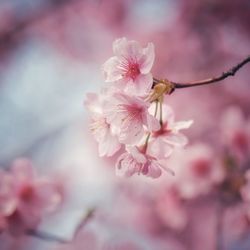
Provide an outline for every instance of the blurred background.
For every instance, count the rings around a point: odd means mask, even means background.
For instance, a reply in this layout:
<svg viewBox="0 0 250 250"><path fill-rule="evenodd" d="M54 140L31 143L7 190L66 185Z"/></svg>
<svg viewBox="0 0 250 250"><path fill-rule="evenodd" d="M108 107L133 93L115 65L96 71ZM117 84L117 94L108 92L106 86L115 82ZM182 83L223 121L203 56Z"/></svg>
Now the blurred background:
<svg viewBox="0 0 250 250"><path fill-rule="evenodd" d="M250 54L250 0L57 0L0 0L0 7L0 166L7 169L16 158L23 157L31 159L38 172L52 177L63 184L65 192L65 201L60 211L42 223L39 229L65 238L70 238L84 212L94 208L96 212L71 243L61 244L25 236L17 238L4 234L0 234L0 249L107 250L245 250L250 249L249 199L241 194L248 186L246 174L250 164L250 64L241 69L235 76L217 84L201 87L179 90L165 100L175 111L177 120L194 119L194 125L185 132L189 139L189 146L179 151L169 159L169 167L176 171L176 177L165 175L155 181L140 177L124 179L115 176L114 165L117 155L111 159L98 157L97 146L89 130L89 118L83 103L87 92L97 92L105 85L100 68L107 58L112 55L112 41L124 36L131 40L136 40L145 46L149 41L155 44L156 57L153 69L154 76L180 82L192 81L219 75Z"/></svg>

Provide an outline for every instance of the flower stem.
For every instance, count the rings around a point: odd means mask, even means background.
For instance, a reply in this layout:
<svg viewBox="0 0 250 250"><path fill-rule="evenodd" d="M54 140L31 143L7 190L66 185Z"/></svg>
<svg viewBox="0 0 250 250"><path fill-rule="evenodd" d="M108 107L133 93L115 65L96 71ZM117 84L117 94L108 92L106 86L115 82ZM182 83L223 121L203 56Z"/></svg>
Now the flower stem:
<svg viewBox="0 0 250 250"><path fill-rule="evenodd" d="M164 96L162 96L159 98L160 106L160 118L159 121L162 128L163 125L163 109L162 108Z"/></svg>
<svg viewBox="0 0 250 250"><path fill-rule="evenodd" d="M145 142L143 146L143 151L146 153L148 145L149 140L151 135L150 131L147 135L147 138L146 136ZM156 117L158 112L158 108L159 102L157 99L155 102L155 108L154 117ZM161 109L161 104L160 107Z"/></svg>

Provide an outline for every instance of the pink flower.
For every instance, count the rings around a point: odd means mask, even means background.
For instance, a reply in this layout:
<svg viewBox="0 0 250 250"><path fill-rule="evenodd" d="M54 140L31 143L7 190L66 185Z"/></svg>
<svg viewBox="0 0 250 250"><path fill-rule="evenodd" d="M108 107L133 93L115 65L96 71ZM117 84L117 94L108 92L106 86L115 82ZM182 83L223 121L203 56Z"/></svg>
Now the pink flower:
<svg viewBox="0 0 250 250"><path fill-rule="evenodd" d="M121 155L118 159L116 165L116 173L119 177L120 176L130 177L135 174L141 175L140 174L153 178L157 178L160 177L162 173L162 169L169 171L172 175L172 171L167 168L157 161L157 159L140 151L138 147L133 146L129 146L126 148L127 152Z"/></svg>
<svg viewBox="0 0 250 250"><path fill-rule="evenodd" d="M16 208L16 201L14 197L13 188L13 179L11 175L6 172L2 170L0 170L0 217L1 215L6 216L8 216L12 214Z"/></svg>
<svg viewBox="0 0 250 250"><path fill-rule="evenodd" d="M115 130L111 130L111 127L103 113L104 96L98 95L93 93L89 93L88 95L87 93L87 98L85 104L88 108L91 114L92 120L90 127L95 139L98 143L99 154L101 157L104 156L111 156L115 153L120 149L121 145L118 140L117 136L114 131Z"/></svg>
<svg viewBox="0 0 250 250"><path fill-rule="evenodd" d="M188 216L184 206L184 204L183 200L179 197L179 194L175 187L173 186L166 191L161 193L157 200L156 205L156 209L161 220L164 224L173 229L179 231L184 229L187 224L188 220Z"/></svg>
<svg viewBox="0 0 250 250"><path fill-rule="evenodd" d="M14 162L9 173L5 173L5 184L1 186L0 193L3 194L7 186L9 190L9 199L1 199L1 208L4 208L5 214L1 211L7 220L8 226L11 233L16 234L20 233L26 230L35 228L42 218L43 216L56 210L56 209L61 202L62 197L57 185L48 179L36 176L31 164L27 159L19 159Z"/></svg>
<svg viewBox="0 0 250 250"><path fill-rule="evenodd" d="M175 122L174 119L174 113L172 109L168 106L167 105L163 105L163 121L164 119L163 125L160 130L157 131L152 134L152 139L149 145L149 152L156 157L160 159L168 157L172 152L173 151L173 147L182 147L186 145L188 141L188 140L185 135L179 132L180 130L189 128L192 124L193 122L192 120L186 121Z"/></svg>
<svg viewBox="0 0 250 250"><path fill-rule="evenodd" d="M144 126L151 132L159 129L160 127L158 120L154 117L148 112L148 108L150 104L146 102L139 98L130 96L120 93L115 93L105 105L105 114L107 121L113 129L119 130L118 138L121 143L128 144L135 144L139 142L142 138L144 134Z"/></svg>
<svg viewBox="0 0 250 250"><path fill-rule="evenodd" d="M213 152L211 148L204 144L198 144L191 146L184 150L182 150L176 155L172 157L176 162L171 165L175 165L176 175L176 185L182 197L188 199L196 198L197 196L206 194L211 191L214 186L222 182L225 176L224 170L221 164L217 161Z"/></svg>
<svg viewBox="0 0 250 250"><path fill-rule="evenodd" d="M121 38L114 41L113 46L113 51L115 56L110 58L104 63L103 68L104 73L106 82L116 82L116 85L124 90L129 93L140 95L143 95L149 92L151 88L153 83L153 79L150 71L152 67L154 60L154 45L150 42L146 48L141 47L138 42L134 41L129 41L125 38Z"/></svg>
<svg viewBox="0 0 250 250"><path fill-rule="evenodd" d="M245 119L244 115L241 109L237 107L230 107L224 114L222 117L221 127L223 139L226 146L228 146L234 154L234 155L238 157L239 160L243 160L248 157L248 156L250 152L250 119Z"/></svg>

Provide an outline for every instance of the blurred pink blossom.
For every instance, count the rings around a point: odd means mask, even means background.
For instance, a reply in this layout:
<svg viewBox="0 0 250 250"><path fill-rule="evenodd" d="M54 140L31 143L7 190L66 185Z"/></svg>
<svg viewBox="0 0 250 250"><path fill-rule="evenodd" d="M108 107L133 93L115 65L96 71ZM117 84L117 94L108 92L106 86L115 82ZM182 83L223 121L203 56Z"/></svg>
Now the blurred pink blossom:
<svg viewBox="0 0 250 250"><path fill-rule="evenodd" d="M188 215L183 203L178 192L175 187L171 187L165 192L161 192L157 200L156 207L159 216L163 224L175 230L179 231L184 229L187 224L188 220Z"/></svg>
<svg viewBox="0 0 250 250"><path fill-rule="evenodd" d="M44 177L38 177L35 172L30 161L25 159L17 159L12 165L10 172L2 173L6 177L1 179L5 181L1 185L0 194L4 193L5 190L9 190L8 193L9 196L7 200L6 197L1 195L1 209L2 207L1 215L6 217L7 223L6 225L12 234L17 234L23 233L26 229L34 229L45 215L55 211L61 202L62 198L57 185L52 181Z"/></svg>
<svg viewBox="0 0 250 250"><path fill-rule="evenodd" d="M181 196L188 199L195 198L200 195L205 194L211 191L214 186L222 182L224 178L225 174L222 166L215 157L215 155L211 148L205 144L200 143L188 147L187 149L180 152L181 155L177 156L176 162L179 166L177 174L176 173L177 179L177 187L179 191Z"/></svg>
<svg viewBox="0 0 250 250"><path fill-rule="evenodd" d="M242 111L239 107L235 106L232 106L227 109L223 115L221 123L221 127L223 139L226 146L228 146L232 153L239 159L237 160L244 161L248 156L249 158L250 148L250 119L246 119Z"/></svg>
<svg viewBox="0 0 250 250"><path fill-rule="evenodd" d="M116 82L115 84L120 88L131 94L143 95L149 92L152 86L153 82L153 78L150 72L154 61L154 45L150 42L146 48L142 48L137 41L129 41L125 38L121 38L114 41L113 46L113 51L115 56L110 58L104 63L103 68L104 73L106 82Z"/></svg>

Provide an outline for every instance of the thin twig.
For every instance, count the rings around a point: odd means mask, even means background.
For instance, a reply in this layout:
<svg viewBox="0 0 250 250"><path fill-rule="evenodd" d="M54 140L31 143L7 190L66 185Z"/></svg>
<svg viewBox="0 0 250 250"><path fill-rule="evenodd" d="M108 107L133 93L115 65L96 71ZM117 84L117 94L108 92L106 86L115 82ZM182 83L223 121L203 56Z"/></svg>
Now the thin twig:
<svg viewBox="0 0 250 250"><path fill-rule="evenodd" d="M217 214L216 212L217 217L216 232L217 237L216 244L216 250L222 250L224 249L223 238L223 211L224 213L221 201L220 200L217 208Z"/></svg>
<svg viewBox="0 0 250 250"><path fill-rule="evenodd" d="M53 234L50 234L46 232L43 232L35 230L29 230L25 233L28 235L33 237L38 238L42 240L54 242L62 243L64 244L69 242L68 240L57 236Z"/></svg>
<svg viewBox="0 0 250 250"><path fill-rule="evenodd" d="M180 88L185 88L199 86L205 85L217 82L219 82L229 77L230 76L234 76L238 70L248 63L250 62L250 56L247 57L239 63L227 71L222 73L220 76L215 77L202 80L198 81L183 83L179 83L171 81L168 81L166 82L172 84L173 90ZM163 83L163 81L158 79L154 78L154 85L156 85L158 83ZM173 92L172 90L171 94Z"/></svg>
<svg viewBox="0 0 250 250"><path fill-rule="evenodd" d="M70 243L75 240L75 239L80 231L88 222L93 216L95 211L94 207L93 209L89 209L89 211L84 215L82 219L77 226L74 232L72 239L67 239L60 237L56 235L41 231L35 230L30 230L26 231L26 234L33 237L38 238L42 240L53 242L55 242L63 244Z"/></svg>

